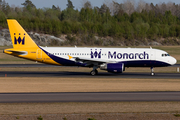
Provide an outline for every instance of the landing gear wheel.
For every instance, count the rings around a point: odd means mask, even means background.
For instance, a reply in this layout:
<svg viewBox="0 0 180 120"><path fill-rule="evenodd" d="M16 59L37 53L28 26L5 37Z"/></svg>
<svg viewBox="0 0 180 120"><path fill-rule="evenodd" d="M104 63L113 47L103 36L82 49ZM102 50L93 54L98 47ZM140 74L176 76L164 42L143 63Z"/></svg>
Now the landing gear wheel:
<svg viewBox="0 0 180 120"><path fill-rule="evenodd" d="M89 73L93 76L96 75L96 71L94 70L93 70Z"/></svg>
<svg viewBox="0 0 180 120"><path fill-rule="evenodd" d="M152 71L151 76L154 76L156 74L153 72Z"/></svg>
<svg viewBox="0 0 180 120"><path fill-rule="evenodd" d="M93 70L89 73L93 76L98 74L98 71L96 70Z"/></svg>

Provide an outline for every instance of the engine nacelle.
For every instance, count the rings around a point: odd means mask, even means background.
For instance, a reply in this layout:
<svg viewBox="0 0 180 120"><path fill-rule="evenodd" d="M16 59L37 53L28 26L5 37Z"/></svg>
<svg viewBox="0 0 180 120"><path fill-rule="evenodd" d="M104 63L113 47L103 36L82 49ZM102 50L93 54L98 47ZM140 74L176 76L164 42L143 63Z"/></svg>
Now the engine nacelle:
<svg viewBox="0 0 180 120"><path fill-rule="evenodd" d="M105 63L101 65L100 68L102 70L107 70L109 72L118 73L122 73L124 70L125 72L124 65L123 63L106 63L108 64Z"/></svg>

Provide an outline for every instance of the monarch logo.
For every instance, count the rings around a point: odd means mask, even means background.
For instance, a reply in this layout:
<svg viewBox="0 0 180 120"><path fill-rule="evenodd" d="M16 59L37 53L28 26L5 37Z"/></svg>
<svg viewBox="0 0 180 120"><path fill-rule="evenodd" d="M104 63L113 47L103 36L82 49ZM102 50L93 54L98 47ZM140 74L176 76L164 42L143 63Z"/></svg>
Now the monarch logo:
<svg viewBox="0 0 180 120"><path fill-rule="evenodd" d="M149 54L144 51L145 52L139 53L128 53L130 54L126 53L116 53L118 52L114 51L113 55L110 50L108 53L108 59L149 59Z"/></svg>
<svg viewBox="0 0 180 120"><path fill-rule="evenodd" d="M19 37L17 39L16 34L15 32L14 35L14 44L17 44L15 45L20 44L24 45L25 43L25 33L23 38L22 39L20 35L21 35L19 32Z"/></svg>
<svg viewBox="0 0 180 120"><path fill-rule="evenodd" d="M98 52L96 48L94 53L91 48L91 58L101 58L101 48L99 52Z"/></svg>

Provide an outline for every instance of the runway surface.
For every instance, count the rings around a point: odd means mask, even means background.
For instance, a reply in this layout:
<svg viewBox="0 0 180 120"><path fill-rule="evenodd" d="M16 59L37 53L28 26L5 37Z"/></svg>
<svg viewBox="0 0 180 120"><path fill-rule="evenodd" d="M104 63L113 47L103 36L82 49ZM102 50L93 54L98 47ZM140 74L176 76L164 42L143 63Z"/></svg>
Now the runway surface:
<svg viewBox="0 0 180 120"><path fill-rule="evenodd" d="M78 78L136 78L153 79L180 79L180 73L156 73L155 76L151 76L150 73L146 73L132 72L125 72L120 74L116 74L105 72L99 72L98 75L94 76L91 76L89 72L49 72L29 71L0 71L0 77L32 77L61 77Z"/></svg>
<svg viewBox="0 0 180 120"><path fill-rule="evenodd" d="M180 92L120 92L114 93L8 93L4 93L0 94L0 103L12 103L33 102L113 102L132 101L140 101L138 102L147 101L180 101ZM42 72L36 71L30 72L24 71L18 72L20 71L0 71L0 77L53 77L68 77L75 78L73 77L80 78L142 78L146 79L151 78L159 79L157 78L164 79L180 79L180 73L156 73L156 75L151 77L150 73L140 73L136 72L129 73L131 72L125 72L121 74L114 74L106 72L101 72L97 75L96 76L92 76L87 72ZM49 65L43 64L4 64L0 64L0 68L3 67L56 67L62 67L60 66ZM180 65L176 65L172 67L179 67Z"/></svg>
<svg viewBox="0 0 180 120"><path fill-rule="evenodd" d="M29 72L22 72L10 71L8 72L0 71L0 77L5 77L3 76L12 77L85 77L92 78L90 77L107 78L162 78L175 79L179 79L180 77L180 73L155 73L155 76L151 76L150 73L142 73L136 72L138 73L132 72L133 73L125 72L121 74L116 74L105 72L99 72L99 74L95 76L92 76L88 73L90 72L41 72L37 71ZM8 67L11 68L18 68L20 67L25 68L38 67L42 68L43 67L67 67L65 66L48 65L46 64L0 64L0 68ZM180 64L175 64L177 65L171 66L172 67L180 67Z"/></svg>
<svg viewBox="0 0 180 120"><path fill-rule="evenodd" d="M14 93L0 94L0 103L14 103L33 102L112 102L135 101L141 102L146 101L180 101L180 92L120 92L116 93Z"/></svg>

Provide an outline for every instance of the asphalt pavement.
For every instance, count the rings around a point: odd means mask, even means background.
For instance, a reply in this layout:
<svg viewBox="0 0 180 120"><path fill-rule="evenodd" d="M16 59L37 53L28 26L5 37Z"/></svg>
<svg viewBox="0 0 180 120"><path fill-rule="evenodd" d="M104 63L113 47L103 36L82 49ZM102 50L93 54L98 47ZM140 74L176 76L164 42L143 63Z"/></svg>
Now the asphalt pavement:
<svg viewBox="0 0 180 120"><path fill-rule="evenodd" d="M94 78L92 79L99 78L130 78L134 78L151 79L180 79L180 73L155 73L155 75L153 76L150 75L150 73L146 73L132 72L126 72L118 74L111 73L105 72L99 72L98 75L93 76L88 72L61 72L63 71L57 72L58 71L54 72L52 70L52 72L32 71L0 71L0 77L51 77L49 78L56 77L60 77L77 78Z"/></svg>
<svg viewBox="0 0 180 120"><path fill-rule="evenodd" d="M128 102L126 101L132 102L136 102L159 101L180 101L180 92L114 92L88 93L84 92L86 93L1 93L0 96L0 103L20 103L39 102Z"/></svg>

